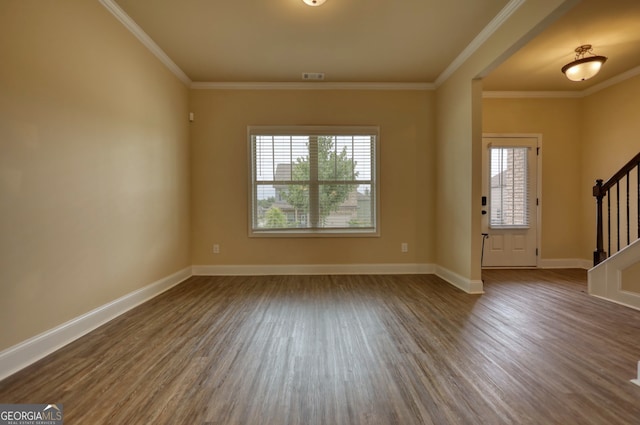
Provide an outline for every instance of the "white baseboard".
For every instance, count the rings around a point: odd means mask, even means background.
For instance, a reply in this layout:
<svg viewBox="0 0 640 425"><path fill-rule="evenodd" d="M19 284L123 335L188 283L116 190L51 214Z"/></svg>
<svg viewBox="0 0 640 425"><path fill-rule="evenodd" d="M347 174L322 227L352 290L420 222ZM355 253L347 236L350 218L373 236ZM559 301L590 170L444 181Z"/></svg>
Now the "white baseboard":
<svg viewBox="0 0 640 425"><path fill-rule="evenodd" d="M462 290L470 294L482 294L484 293L482 280L474 280L468 279L448 269L441 266L436 266L435 274L442 279Z"/></svg>
<svg viewBox="0 0 640 425"><path fill-rule="evenodd" d="M0 353L0 380L1 380L37 361L104 324L122 314L182 282L191 276L191 268L188 267L93 310L41 334L31 338L5 350Z"/></svg>
<svg viewBox="0 0 640 425"><path fill-rule="evenodd" d="M593 262L591 260L579 259L539 259L539 268L546 269L563 269L576 268L588 270L593 266Z"/></svg>
<svg viewBox="0 0 640 425"><path fill-rule="evenodd" d="M373 274L433 274L436 267L432 264L420 264L412 263L410 264L328 264L306 265L198 265L192 267L192 274L196 276L259 276L282 275L313 275L332 274L336 275Z"/></svg>
<svg viewBox="0 0 640 425"><path fill-rule="evenodd" d="M591 293L588 295L607 301L629 308L640 311L640 296L637 294L629 292L625 292L626 295L633 297L637 300L637 303L621 301L616 299L605 296L600 295Z"/></svg>
<svg viewBox="0 0 640 425"><path fill-rule="evenodd" d="M477 281L467 279L445 268L431 264L413 264L347 264L343 265L337 264L330 265L326 264L320 265L201 265L192 267L192 275L197 276L258 276L281 275L311 275L332 274L343 275L364 274L435 274L449 283L470 294L483 294L483 284L481 280Z"/></svg>

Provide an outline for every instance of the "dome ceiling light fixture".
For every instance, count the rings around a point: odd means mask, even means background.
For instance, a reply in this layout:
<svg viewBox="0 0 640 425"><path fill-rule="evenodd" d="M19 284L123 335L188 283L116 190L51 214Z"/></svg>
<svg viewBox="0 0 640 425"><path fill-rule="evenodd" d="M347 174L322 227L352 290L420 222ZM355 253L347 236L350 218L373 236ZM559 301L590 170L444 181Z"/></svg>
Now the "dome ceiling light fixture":
<svg viewBox="0 0 640 425"><path fill-rule="evenodd" d="M576 55L574 61L571 62L562 67L562 71L569 80L574 81L583 81L592 78L599 72L601 67L606 61L608 57L594 55L592 49L592 45L587 44L577 47L575 50ZM587 53L593 55L585 57Z"/></svg>
<svg viewBox="0 0 640 425"><path fill-rule="evenodd" d="M305 4L315 7L315 6L319 6L325 3L326 0L303 0Z"/></svg>

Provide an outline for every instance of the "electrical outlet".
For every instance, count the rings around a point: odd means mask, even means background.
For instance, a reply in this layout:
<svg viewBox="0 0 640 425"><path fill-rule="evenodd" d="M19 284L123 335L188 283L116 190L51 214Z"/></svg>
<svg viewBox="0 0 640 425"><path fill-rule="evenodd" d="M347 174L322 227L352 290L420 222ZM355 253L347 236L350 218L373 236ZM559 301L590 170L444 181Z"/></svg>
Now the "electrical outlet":
<svg viewBox="0 0 640 425"><path fill-rule="evenodd" d="M407 253L408 251L408 244L406 243L401 243L401 252L403 253Z"/></svg>
<svg viewBox="0 0 640 425"><path fill-rule="evenodd" d="M219 254L220 252L220 245L218 244L214 244L213 247L213 253L215 254Z"/></svg>

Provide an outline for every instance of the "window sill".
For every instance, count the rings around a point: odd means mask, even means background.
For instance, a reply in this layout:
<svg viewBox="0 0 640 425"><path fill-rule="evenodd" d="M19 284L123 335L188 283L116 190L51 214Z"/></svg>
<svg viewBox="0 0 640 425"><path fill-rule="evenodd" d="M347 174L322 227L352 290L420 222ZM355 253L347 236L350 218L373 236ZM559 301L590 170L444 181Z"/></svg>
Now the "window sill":
<svg viewBox="0 0 640 425"><path fill-rule="evenodd" d="M331 230L319 230L301 229L299 230L252 230L248 233L250 238L347 238L380 237L379 231L370 229L354 230L345 230L341 229Z"/></svg>

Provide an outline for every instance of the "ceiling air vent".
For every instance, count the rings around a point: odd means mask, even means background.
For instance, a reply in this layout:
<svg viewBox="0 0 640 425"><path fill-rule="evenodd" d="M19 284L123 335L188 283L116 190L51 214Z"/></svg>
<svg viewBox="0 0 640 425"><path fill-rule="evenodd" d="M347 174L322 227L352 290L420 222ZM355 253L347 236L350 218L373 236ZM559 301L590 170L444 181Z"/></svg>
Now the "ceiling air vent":
<svg viewBox="0 0 640 425"><path fill-rule="evenodd" d="M312 73L304 72L306 73L302 73L302 79L312 81L310 80L317 81L323 81L325 76L324 73Z"/></svg>

